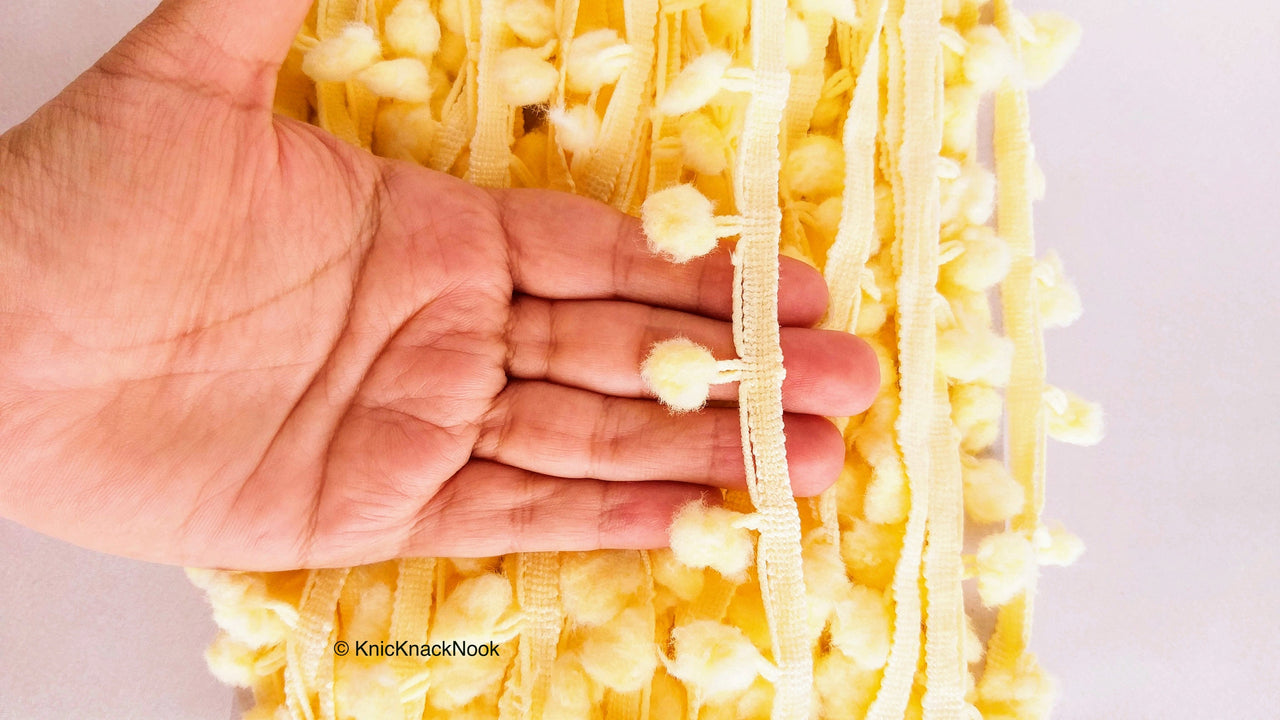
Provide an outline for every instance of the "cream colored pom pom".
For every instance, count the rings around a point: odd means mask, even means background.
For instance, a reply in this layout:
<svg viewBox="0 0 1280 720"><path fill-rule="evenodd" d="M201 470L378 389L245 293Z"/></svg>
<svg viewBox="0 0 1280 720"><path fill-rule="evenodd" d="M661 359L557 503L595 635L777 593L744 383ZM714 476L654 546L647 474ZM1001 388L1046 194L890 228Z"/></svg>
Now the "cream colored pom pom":
<svg viewBox="0 0 1280 720"><path fill-rule="evenodd" d="M440 125L434 118L428 104L393 102L385 104L379 109L375 123L374 142L375 152L380 156L411 161L425 165L429 159L433 142Z"/></svg>
<svg viewBox="0 0 1280 720"><path fill-rule="evenodd" d="M879 589L885 589L892 579L904 535L902 526L882 525L856 518L851 529L841 534L841 554L852 578L859 583Z"/></svg>
<svg viewBox="0 0 1280 720"><path fill-rule="evenodd" d="M1047 428L1048 435L1054 439L1074 445L1089 446L1097 444L1104 435L1103 411L1100 405L1085 400L1076 395L1051 386L1045 391L1045 401L1048 409Z"/></svg>
<svg viewBox="0 0 1280 720"><path fill-rule="evenodd" d="M751 531L742 526L748 516L718 506L707 506L695 501L682 506L674 516L670 530L671 548L677 560L690 567L710 568L729 578L742 578L754 559L754 547Z"/></svg>
<svg viewBox="0 0 1280 720"><path fill-rule="evenodd" d="M646 386L656 394L659 400L676 412L696 411L704 406L708 398L710 387L718 378L718 363L708 349L685 338L678 337L654 344L642 366L641 373Z"/></svg>
<svg viewBox="0 0 1280 720"><path fill-rule="evenodd" d="M631 61L632 48L620 38L615 30L606 28L588 32L576 37L570 42L564 63L568 88L574 92L589 93L616 82Z"/></svg>
<svg viewBox="0 0 1280 720"><path fill-rule="evenodd" d="M1035 550L1030 540L1020 533L1010 531L989 535L981 540L974 560L974 567L978 580L978 590L983 603L988 606L1000 606L1011 600L1026 587L1036 568Z"/></svg>
<svg viewBox="0 0 1280 720"><path fill-rule="evenodd" d="M1012 477L1002 461L994 458L973 458L965 457L962 466L963 490L965 507L970 518L979 523L989 523L1002 522L1021 512L1025 503L1025 491Z"/></svg>
<svg viewBox="0 0 1280 720"><path fill-rule="evenodd" d="M432 642L458 640L481 642L491 640L504 641L512 636L518 623L518 612L514 606L511 584L507 578L498 574L487 574L466 579L459 583L438 607L431 629L430 638Z"/></svg>
<svg viewBox="0 0 1280 720"><path fill-rule="evenodd" d="M586 676L576 655L560 655L556 660L550 674L550 688L540 720L588 720L592 717L593 695L590 679Z"/></svg>
<svg viewBox="0 0 1280 720"><path fill-rule="evenodd" d="M1013 350L1011 341L988 331L970 332L957 328L940 333L937 342L937 355L936 360L939 370L949 377L961 382L981 382L992 385L1002 385L1007 383L1011 369Z"/></svg>
<svg viewBox="0 0 1280 720"><path fill-rule="evenodd" d="M1034 31L1034 37L1022 39L1022 59L1025 78L1031 88L1041 87L1060 70L1078 46L1081 38L1081 29L1078 23L1066 16L1055 12L1040 12L1029 17L1030 24Z"/></svg>
<svg viewBox="0 0 1280 720"><path fill-rule="evenodd" d="M1050 251L1035 266L1033 273L1036 279L1035 289L1037 306L1043 328L1066 327L1078 319L1083 311L1080 295L1075 287L1065 275L1060 258L1055 252Z"/></svg>
<svg viewBox="0 0 1280 720"><path fill-rule="evenodd" d="M822 654L815 659L814 676L815 688L820 711L819 717L829 720L863 720L871 703L874 699L882 676L880 671L863 671L841 652L833 651Z"/></svg>
<svg viewBox="0 0 1280 720"><path fill-rule="evenodd" d="M845 597L835 603L831 632L831 644L855 662L861 669L874 670L883 667L887 661L891 643L892 625L892 616L884 595L879 591L863 586L850 586Z"/></svg>
<svg viewBox="0 0 1280 720"><path fill-rule="evenodd" d="M716 248L719 234L711 202L692 185L682 184L669 187L651 194L641 206L640 213L644 233L652 249L680 263L708 254Z"/></svg>
<svg viewBox="0 0 1280 720"><path fill-rule="evenodd" d="M257 678L255 665L259 652L236 640L224 632L220 632L205 652L205 658L211 672L219 681L235 687L246 688L252 687Z"/></svg>
<svg viewBox="0 0 1280 720"><path fill-rule="evenodd" d="M966 35L967 47L964 55L963 70L965 77L981 92L988 92L996 89L1008 77L1016 71L1017 65L1013 52L999 30L995 26L978 24L974 26Z"/></svg>
<svg viewBox="0 0 1280 720"><path fill-rule="evenodd" d="M956 257L942 266L940 272L942 279L955 286L975 291L984 291L1004 279L1010 267L1011 254L1007 243L996 235L990 227L982 225L968 227L962 232L959 239L962 250Z"/></svg>
<svg viewBox="0 0 1280 720"><path fill-rule="evenodd" d="M548 112L548 120L556 131L556 140L563 149L571 153L578 154L587 152L595 145L599 135L601 124L600 118L594 110L587 105L576 105L569 108L553 107Z"/></svg>
<svg viewBox="0 0 1280 720"><path fill-rule="evenodd" d="M403 55L421 58L428 58L438 50L441 37L441 26L426 0L401 0L386 18L384 23L385 37L387 42L394 51Z"/></svg>
<svg viewBox="0 0 1280 720"><path fill-rule="evenodd" d="M723 51L714 50L702 54L686 65L667 87L665 92L657 102L657 110L666 115L679 115L695 111L706 105L721 89L721 83L732 61L731 55Z"/></svg>
<svg viewBox="0 0 1280 720"><path fill-rule="evenodd" d="M602 550L593 552L579 552L565 553L562 558L560 576L561 602L567 617L577 624L592 626L603 624L614 618L631 602L641 587L644 575L643 562L638 552L625 550Z"/></svg>
<svg viewBox="0 0 1280 720"><path fill-rule="evenodd" d="M999 391L987 385L962 383L951 386L950 394L952 409L952 419L962 436L961 445L964 450L971 453L979 452L993 444L1000 432L1000 422L1003 412L1003 399Z"/></svg>
<svg viewBox="0 0 1280 720"><path fill-rule="evenodd" d="M355 77L372 92L381 97L413 103L424 103L431 98L430 77L429 70L423 62L415 58L401 58L379 62L359 72Z"/></svg>
<svg viewBox="0 0 1280 720"><path fill-rule="evenodd" d="M688 113L679 119L679 137L684 163L696 172L708 175L717 175L723 172L728 166L730 147L719 127L705 113Z"/></svg>
<svg viewBox="0 0 1280 720"><path fill-rule="evenodd" d="M746 690L753 682L762 669L767 668L767 662L743 632L737 628L711 620L696 620L672 629L673 659L666 663L669 673L697 689L707 699L723 698Z"/></svg>
<svg viewBox="0 0 1280 720"><path fill-rule="evenodd" d="M552 8L541 0L512 0L504 6L503 20L517 37L532 46L541 46L551 39L555 32L555 18Z"/></svg>
<svg viewBox="0 0 1280 720"><path fill-rule="evenodd" d="M792 194L809 199L820 199L840 194L844 185L844 152L842 144L833 138L822 135L807 135L796 143L783 161L782 174Z"/></svg>
<svg viewBox="0 0 1280 720"><path fill-rule="evenodd" d="M339 720L361 720L367 718L392 716L400 710L399 679L393 666L376 658L349 658L340 658L336 668L333 690L335 709L335 717Z"/></svg>
<svg viewBox="0 0 1280 720"><path fill-rule="evenodd" d="M1033 536L1033 543L1036 549L1037 559L1040 565L1067 566L1074 564L1084 552L1085 548L1083 541L1076 535L1059 526L1040 527Z"/></svg>
<svg viewBox="0 0 1280 720"><path fill-rule="evenodd" d="M591 629L579 651L583 668L590 677L602 685L617 692L631 692L641 689L653 675L658 663L656 647L654 642L653 609L647 606L643 607L628 607L610 623Z"/></svg>
<svg viewBox="0 0 1280 720"><path fill-rule="evenodd" d="M678 599L686 602L691 601L701 593L704 585L704 572L702 568L692 567L679 561L670 548L661 548L650 551L650 557L654 579L659 588L666 588Z"/></svg>
<svg viewBox="0 0 1280 720"><path fill-rule="evenodd" d="M305 53L302 63L302 71L314 80L336 82L349 80L358 72L378 61L381 57L381 46L373 28L358 22L347 26L336 36L320 42Z"/></svg>
<svg viewBox="0 0 1280 720"><path fill-rule="evenodd" d="M514 47L501 52L495 60L494 78L498 84L504 101L509 105L516 106L532 105L546 102L555 91L559 81L559 73L553 65L542 58L536 50L526 47Z"/></svg>

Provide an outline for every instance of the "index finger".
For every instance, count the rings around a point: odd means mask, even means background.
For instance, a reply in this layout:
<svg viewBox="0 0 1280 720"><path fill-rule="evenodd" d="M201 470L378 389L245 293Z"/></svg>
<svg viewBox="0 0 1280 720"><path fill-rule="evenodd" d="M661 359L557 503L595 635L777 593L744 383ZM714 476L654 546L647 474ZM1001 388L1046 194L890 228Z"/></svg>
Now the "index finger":
<svg viewBox="0 0 1280 720"><path fill-rule="evenodd" d="M732 316L732 265L726 248L678 265L651 252L638 220L592 199L548 190L516 189L495 191L508 244L512 277L516 291L548 299L622 299L725 319ZM816 323L825 313L828 297L825 281L817 270L796 259L780 257L779 320L781 325L806 326Z"/></svg>

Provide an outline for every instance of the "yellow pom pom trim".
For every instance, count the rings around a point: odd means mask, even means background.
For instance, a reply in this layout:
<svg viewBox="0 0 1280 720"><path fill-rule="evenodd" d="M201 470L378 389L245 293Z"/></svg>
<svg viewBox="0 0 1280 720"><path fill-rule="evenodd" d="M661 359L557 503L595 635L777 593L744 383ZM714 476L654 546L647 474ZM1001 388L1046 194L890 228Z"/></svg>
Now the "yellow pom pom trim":
<svg viewBox="0 0 1280 720"><path fill-rule="evenodd" d="M1083 446L1096 445L1104 436L1104 425L1103 412L1100 405L1087 401L1072 393L1050 386L1044 393L1045 404L1048 410L1047 431L1050 437L1066 443Z"/></svg>
<svg viewBox="0 0 1280 720"><path fill-rule="evenodd" d="M670 545L676 559L687 567L710 568L727 577L741 579L754 560L755 548L749 528L753 521L752 516L719 507L707 506L695 501L682 506L674 516L670 530Z"/></svg>
<svg viewBox="0 0 1280 720"><path fill-rule="evenodd" d="M381 46L373 28L360 23L353 23L348 25L336 36L320 42L305 53L302 63L302 71L315 81L341 82L350 79L357 73L381 59Z"/></svg>
<svg viewBox="0 0 1280 720"><path fill-rule="evenodd" d="M647 386L657 395L658 399L673 410L683 412L699 410L708 400L711 385L738 380L742 367L741 361L717 361L707 348L682 337L678 337L655 344L641 367L642 378Z"/></svg>
<svg viewBox="0 0 1280 720"><path fill-rule="evenodd" d="M641 206L640 214L643 230L652 250L678 263L682 263L707 254L716 249L718 238L731 236L740 233L740 222L736 216L715 217L711 202L692 185L682 183L651 194Z"/></svg>
<svg viewBox="0 0 1280 720"><path fill-rule="evenodd" d="M441 26L426 0L401 0L384 20L384 35L388 44L393 50L402 55L426 59L438 50L441 37Z"/></svg>
<svg viewBox="0 0 1280 720"><path fill-rule="evenodd" d="M500 89L503 101L512 106L532 105L546 102L553 94L559 81L559 73L553 65L545 60L540 53L532 48L518 47L505 50L496 57L494 75Z"/></svg>
<svg viewBox="0 0 1280 720"><path fill-rule="evenodd" d="M415 58L401 58L379 62L363 70L356 75L356 79L377 96L413 103L423 103L430 99L431 93L429 71L423 62Z"/></svg>

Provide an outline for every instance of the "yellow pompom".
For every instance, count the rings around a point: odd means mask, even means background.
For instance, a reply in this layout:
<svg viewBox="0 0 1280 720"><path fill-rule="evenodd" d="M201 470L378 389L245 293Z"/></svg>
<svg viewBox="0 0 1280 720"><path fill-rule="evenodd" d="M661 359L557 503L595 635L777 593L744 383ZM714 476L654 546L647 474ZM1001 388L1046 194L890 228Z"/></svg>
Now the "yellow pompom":
<svg viewBox="0 0 1280 720"><path fill-rule="evenodd" d="M675 411L696 411L705 404L709 396L710 385L717 380L718 372L717 361L706 348L685 338L679 337L654 344L641 369L642 377L647 387L656 394L659 400Z"/></svg>
<svg viewBox="0 0 1280 720"><path fill-rule="evenodd" d="M941 218L950 219L947 227L953 227L957 223L968 225L982 225L988 222L994 214L996 195L996 178L992 172L977 162L970 162L961 166L960 176L953 178L942 178L940 185Z"/></svg>
<svg viewBox="0 0 1280 720"><path fill-rule="evenodd" d="M802 563L804 583L808 591L807 606L809 613L808 623L811 639L816 640L826 627L836 601L843 598L851 585L838 549L831 544L830 540L820 533L811 533L803 542Z"/></svg>
<svg viewBox="0 0 1280 720"><path fill-rule="evenodd" d="M669 674L696 688L706 699L723 698L746 690L762 670L768 667L767 661L742 631L735 627L711 620L697 620L672 629L673 658L666 664Z"/></svg>
<svg viewBox="0 0 1280 720"><path fill-rule="evenodd" d="M395 51L403 55L421 58L428 58L438 50L441 37L441 26L425 0L401 0L386 18L384 24L384 35L389 46Z"/></svg>
<svg viewBox="0 0 1280 720"><path fill-rule="evenodd" d="M1000 393L989 385L961 383L952 385L950 389L950 397L952 405L952 419L962 436L961 446L964 450L971 453L976 453L992 445L999 435L1001 418L1003 411L1003 399Z"/></svg>
<svg viewBox="0 0 1280 720"><path fill-rule="evenodd" d="M785 23L784 44L787 69L795 69L805 65L808 61L811 50L811 46L807 27L805 23L793 10L789 10Z"/></svg>
<svg viewBox="0 0 1280 720"><path fill-rule="evenodd" d="M589 631L579 650L582 665L587 674L598 683L617 692L632 692L640 689L651 679L658 664L653 625L653 608L648 606L642 607L628 607L612 621Z"/></svg>
<svg viewBox="0 0 1280 720"><path fill-rule="evenodd" d="M220 632L204 653L206 662L211 672L219 681L235 687L248 688L253 686L258 677L255 667L259 652L237 641L225 632Z"/></svg>
<svg viewBox="0 0 1280 720"><path fill-rule="evenodd" d="M431 99L430 73L427 67L421 60L414 58L400 58L379 62L361 71L356 75L356 79L366 86L372 93L381 97L413 103L422 103Z"/></svg>
<svg viewBox="0 0 1280 720"><path fill-rule="evenodd" d="M562 655L556 659L550 674L550 687L541 716L542 720L591 720L594 701L590 680L583 671L577 658L573 655Z"/></svg>
<svg viewBox="0 0 1280 720"><path fill-rule="evenodd" d="M993 523L1006 521L1021 511L1025 503L1025 491L1012 477L1002 461L997 459L964 457L962 467L965 508L970 518L979 523Z"/></svg>
<svg viewBox="0 0 1280 720"><path fill-rule="evenodd" d="M696 172L708 175L717 175L723 172L728 166L730 147L719 127L705 113L688 113L679 119L679 137L684 163Z"/></svg>
<svg viewBox="0 0 1280 720"><path fill-rule="evenodd" d="M504 6L503 20L517 37L532 46L541 46L551 39L555 32L555 18L551 7L541 0L512 0Z"/></svg>
<svg viewBox="0 0 1280 720"><path fill-rule="evenodd" d="M901 522L906 518L909 504L907 479L901 459L890 436L879 433L864 433L864 435L881 435L888 440L887 452L871 461L872 475L865 492L863 512L867 519L877 523L890 524Z"/></svg>
<svg viewBox="0 0 1280 720"><path fill-rule="evenodd" d="M542 58L536 50L526 47L514 47L501 52L496 59L493 76L499 87L504 101L509 105L516 106L532 105L546 102L554 93L559 81L559 73L553 65Z"/></svg>
<svg viewBox="0 0 1280 720"><path fill-rule="evenodd" d="M683 505L674 516L670 530L670 544L676 559L689 567L710 568L729 578L742 578L754 559L754 547L751 531L742 526L746 515L716 506L707 506L695 501Z"/></svg>
<svg viewBox="0 0 1280 720"><path fill-rule="evenodd" d="M440 709L453 711L463 707L485 694L498 691L514 653L513 649L501 648L498 655L468 657L458 656L433 658L430 665L430 685L427 696L432 705ZM360 720L367 717L381 718L395 716L389 713L360 716ZM397 712L402 712L402 707L397 702Z"/></svg>
<svg viewBox="0 0 1280 720"><path fill-rule="evenodd" d="M807 135L796 143L787 155L782 166L782 174L792 195L812 199L818 199L839 194L844 186L844 153L842 144L833 138L822 135Z"/></svg>
<svg viewBox="0 0 1280 720"><path fill-rule="evenodd" d="M439 126L428 105L398 102L385 103L378 112L374 135L374 150L380 156L426 164Z"/></svg>
<svg viewBox="0 0 1280 720"><path fill-rule="evenodd" d="M1004 279L1010 267L1011 254L1007 243L996 235L990 227L983 225L969 227L962 231L959 238L962 251L953 259L940 267L940 274L943 281L959 287L975 291L984 291Z"/></svg>
<svg viewBox="0 0 1280 720"><path fill-rule="evenodd" d="M593 148L597 141L601 125L600 118L590 106L583 104L568 108L554 107L548 111L548 120L556 130L555 139L563 149L571 153L578 154L587 152Z"/></svg>
<svg viewBox="0 0 1280 720"><path fill-rule="evenodd" d="M401 711L398 676L394 666L377 658L365 658L345 657L337 659L333 690L335 717L339 720L359 720L376 717L389 717Z"/></svg>
<svg viewBox="0 0 1280 720"><path fill-rule="evenodd" d="M322 41L306 52L302 64L302 71L314 80L336 82L345 81L351 78L358 72L372 65L381 58L381 46L373 28L358 22L347 26L336 36Z"/></svg>
<svg viewBox="0 0 1280 720"><path fill-rule="evenodd" d="M702 22L711 46L721 46L732 38L735 42L744 36L749 14L749 4L736 0L706 0L702 5Z"/></svg>
<svg viewBox="0 0 1280 720"><path fill-rule="evenodd" d="M831 720L863 720L880 684L882 672L862 670L848 657L837 651L821 654L815 661L814 674L815 688L819 705L819 717Z"/></svg>
<svg viewBox="0 0 1280 720"><path fill-rule="evenodd" d="M882 590L891 582L901 546L903 534L902 526L882 525L859 519L855 519L851 528L841 535L841 554L852 579L861 584Z"/></svg>
<svg viewBox="0 0 1280 720"><path fill-rule="evenodd" d="M696 568L680 562L670 548L661 548L650 551L650 557L654 579L658 587L667 589L677 598L682 601L691 601L700 594L704 585L704 573L702 568Z"/></svg>
<svg viewBox="0 0 1280 720"><path fill-rule="evenodd" d="M981 92L988 92L994 90L1017 69L1016 60L1010 47L998 29L991 25L979 24L970 29L965 38L967 45L964 56L963 71L967 80Z"/></svg>
<svg viewBox="0 0 1280 720"><path fill-rule="evenodd" d="M444 37L455 36L462 36L465 43L465 34L468 32L464 18L464 6L467 0L440 0L438 7L439 18L443 26L449 31Z"/></svg>
<svg viewBox="0 0 1280 720"><path fill-rule="evenodd" d="M997 386L1007 383L1011 370L1013 346L1010 340L987 331L971 333L959 327L940 333L938 337L936 362L939 370L949 377L960 382L981 382Z"/></svg>
<svg viewBox="0 0 1280 720"><path fill-rule="evenodd" d="M680 263L708 254L716 248L719 234L711 202L692 185L682 184L669 187L649 195L641 207L640 214L644 233L652 250Z"/></svg>
<svg viewBox="0 0 1280 720"><path fill-rule="evenodd" d="M891 642L892 626L892 616L887 602L882 592L863 586L849 586L845 592L845 597L835 603L834 612L831 628L831 642L834 647L854 661L863 670L873 670L883 667L887 661Z"/></svg>
<svg viewBox="0 0 1280 720"><path fill-rule="evenodd" d="M339 605L341 637L351 641L364 640L372 642L388 639L394 598L391 578L380 572L378 566L362 566L352 570L344 586Z"/></svg>
<svg viewBox="0 0 1280 720"><path fill-rule="evenodd" d="M1074 564L1084 552L1085 548L1083 541L1076 535L1059 526L1052 526L1039 528L1033 538L1036 549L1037 559L1040 565L1067 566Z"/></svg>
<svg viewBox="0 0 1280 720"><path fill-rule="evenodd" d="M985 706L990 705L1007 710L1012 717L1021 720L1030 720L1034 718L1047 718L1056 692L1055 684L1040 666L1033 653L1025 653L1012 666L998 665L987 669L977 686L978 705L984 711L983 718L995 717Z"/></svg>
<svg viewBox="0 0 1280 720"><path fill-rule="evenodd" d="M275 597L261 575L249 573L189 569L187 575L194 583L208 593L214 622L233 639L251 648L257 649L284 642L297 620L296 599L291 603Z"/></svg>
<svg viewBox="0 0 1280 720"><path fill-rule="evenodd" d="M989 535L981 540L973 562L978 581L978 592L984 604L991 607L1003 605L1013 598L1025 588L1036 570L1035 550L1030 540L1020 533L1008 531Z"/></svg>
<svg viewBox="0 0 1280 720"><path fill-rule="evenodd" d="M510 581L506 577L496 574L488 574L462 580L438 607L430 635L431 642L457 640L480 642L491 640L504 641L513 636L518 622L518 613L513 604L513 595Z"/></svg>
<svg viewBox="0 0 1280 720"><path fill-rule="evenodd" d="M574 92L589 93L616 82L631 61L632 48L620 39L616 31L606 28L588 32L574 38L569 45L564 62L568 88Z"/></svg>
<svg viewBox="0 0 1280 720"><path fill-rule="evenodd" d="M657 110L666 115L679 115L695 111L705 106L721 89L721 83L732 61L731 55L723 51L714 50L702 54L686 65L667 87L665 92L657 102Z"/></svg>
<svg viewBox="0 0 1280 720"><path fill-rule="evenodd" d="M1055 12L1042 12L1029 16L1030 24L1034 30L1034 37L1022 39L1022 56L1024 75L1029 86L1033 88L1042 86L1060 70L1078 46L1081 38L1081 29L1078 23L1066 16Z"/></svg>
<svg viewBox="0 0 1280 720"><path fill-rule="evenodd" d="M633 601L643 582L644 574L643 562L638 552L626 550L602 550L591 552L573 552L563 554L560 575L561 601L567 617L577 624L593 626L608 622Z"/></svg>
<svg viewBox="0 0 1280 720"><path fill-rule="evenodd" d="M980 661L985 653L985 647L975 628L972 618L966 614L964 621L963 650L964 657L966 664L972 665Z"/></svg>
<svg viewBox="0 0 1280 720"><path fill-rule="evenodd" d="M1051 386L1045 391L1045 400L1048 411L1047 424L1047 434L1054 439L1074 445L1089 446L1097 444L1104 435L1103 411L1099 404L1087 401L1076 395Z"/></svg>
<svg viewBox="0 0 1280 720"><path fill-rule="evenodd" d="M1065 276L1060 258L1051 250L1035 266L1033 273L1036 279L1035 289L1037 306L1043 328L1066 327L1077 320L1082 314L1082 305L1079 293L1069 279Z"/></svg>

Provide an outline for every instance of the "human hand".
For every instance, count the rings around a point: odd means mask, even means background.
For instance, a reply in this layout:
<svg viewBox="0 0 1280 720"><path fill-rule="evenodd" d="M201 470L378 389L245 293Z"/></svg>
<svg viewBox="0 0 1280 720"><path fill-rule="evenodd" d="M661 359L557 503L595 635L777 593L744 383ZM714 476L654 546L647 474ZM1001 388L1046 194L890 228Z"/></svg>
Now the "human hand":
<svg viewBox="0 0 1280 720"><path fill-rule="evenodd" d="M161 562L254 569L347 565L406 555L495 555L513 551L661 546L673 508L715 487L745 486L737 410L726 406L675 416L646 396L637 367L652 343L681 333L731 358L730 263L724 251L677 267L649 254L635 220L589 200L545 191L485 191L446 175L372 156L309 126L270 114L275 74L311 0L276 2L169 0L84 75L0 143L0 513L38 530L98 550ZM853 336L809 328L825 311L826 291L818 272L784 258L780 299L789 457L796 494L814 494L834 482L845 452L840 434L822 415L851 415L867 407L878 385L875 356ZM717 386L712 398L732 401L736 386Z"/></svg>

